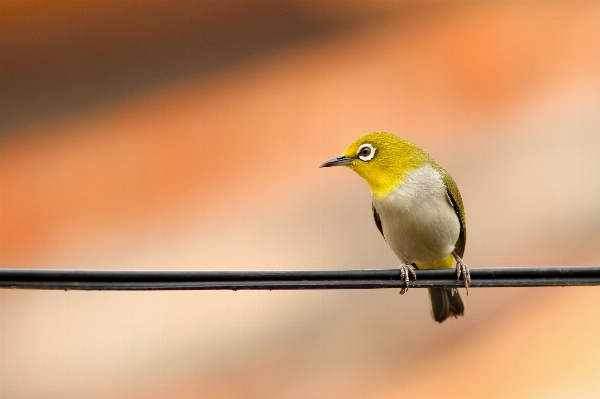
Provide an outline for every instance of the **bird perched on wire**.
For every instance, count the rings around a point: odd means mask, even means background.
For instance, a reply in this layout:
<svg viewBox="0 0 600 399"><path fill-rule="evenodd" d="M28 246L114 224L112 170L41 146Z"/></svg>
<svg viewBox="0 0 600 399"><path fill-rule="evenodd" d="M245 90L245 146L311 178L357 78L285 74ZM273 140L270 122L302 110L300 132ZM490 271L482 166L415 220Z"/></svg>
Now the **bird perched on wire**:
<svg viewBox="0 0 600 399"><path fill-rule="evenodd" d="M407 140L385 132L374 132L361 137L349 146L342 155L324 162L320 167L347 166L366 180L372 191L372 211L376 226L401 263L400 274L406 285L399 293L403 294L408 290L410 274L416 279L415 267L419 269L453 268L453 259L456 260L457 279L463 276L467 291L470 284L469 270L462 260L466 242L466 227L464 207L457 185L449 174L432 159L424 150ZM440 323L450 316L456 317L464 314L464 305L457 290L448 288L429 288L432 318Z"/></svg>

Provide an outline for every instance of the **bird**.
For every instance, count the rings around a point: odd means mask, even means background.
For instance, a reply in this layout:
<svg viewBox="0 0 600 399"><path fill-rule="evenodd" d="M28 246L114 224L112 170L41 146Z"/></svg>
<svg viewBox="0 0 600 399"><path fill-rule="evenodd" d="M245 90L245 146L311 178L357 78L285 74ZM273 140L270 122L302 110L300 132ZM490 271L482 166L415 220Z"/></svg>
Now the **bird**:
<svg viewBox="0 0 600 399"><path fill-rule="evenodd" d="M400 262L400 275L405 284L399 294L403 294L408 290L410 277L416 280L415 269L450 269L456 260L457 281L463 277L467 294L471 281L469 269L463 261L466 242L466 220L462 198L455 182L447 171L437 164L427 152L410 141L387 132L373 132L356 139L341 155L323 162L320 167L344 166L350 168L366 181L371 189L373 218L379 231ZM431 315L436 322L441 323L449 317L456 317L464 315L464 304L456 288L429 288Z"/></svg>

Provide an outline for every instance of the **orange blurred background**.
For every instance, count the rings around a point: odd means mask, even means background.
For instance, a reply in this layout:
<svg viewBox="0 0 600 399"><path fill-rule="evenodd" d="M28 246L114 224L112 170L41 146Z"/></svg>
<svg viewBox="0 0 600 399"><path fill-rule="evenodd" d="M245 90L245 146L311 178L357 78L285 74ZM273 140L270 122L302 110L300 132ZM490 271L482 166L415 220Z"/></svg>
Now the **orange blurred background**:
<svg viewBox="0 0 600 399"><path fill-rule="evenodd" d="M405 137L426 149L458 182L465 204L470 233L464 261L472 267L600 264L600 2L455 2L279 1L0 0L0 267L201 270L395 268L398 263L372 222L368 186L349 170L320 170L317 166L369 131L385 130ZM0 398L356 398L383 399L399 397L524 398L594 398L600 396L600 290L596 287L471 290L466 298L466 317L438 325L430 319L426 291L414 289L401 298L395 290L235 292L78 292L7 290L0 292Z"/></svg>

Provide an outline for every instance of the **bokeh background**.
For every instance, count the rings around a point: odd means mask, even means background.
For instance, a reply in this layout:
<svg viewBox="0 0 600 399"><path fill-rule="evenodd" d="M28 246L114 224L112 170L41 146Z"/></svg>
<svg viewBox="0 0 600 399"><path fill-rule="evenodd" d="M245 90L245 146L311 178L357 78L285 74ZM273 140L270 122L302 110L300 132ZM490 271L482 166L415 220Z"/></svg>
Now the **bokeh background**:
<svg viewBox="0 0 600 399"><path fill-rule="evenodd" d="M384 130L406 137L423 147L455 177L465 202L469 233L465 261L472 267L600 264L600 2L528 2L310 1L0 0L0 267L30 268L214 270L394 268L398 263L372 222L368 186L348 169L318 169L320 162L340 154L350 142L369 131ZM401 298L395 290L275 292L73 292L3 290L0 294L0 397L5 398L440 398L596 398L600 396L600 289L593 287L471 290L466 300L466 317L438 325L430 319L426 290L414 289Z"/></svg>

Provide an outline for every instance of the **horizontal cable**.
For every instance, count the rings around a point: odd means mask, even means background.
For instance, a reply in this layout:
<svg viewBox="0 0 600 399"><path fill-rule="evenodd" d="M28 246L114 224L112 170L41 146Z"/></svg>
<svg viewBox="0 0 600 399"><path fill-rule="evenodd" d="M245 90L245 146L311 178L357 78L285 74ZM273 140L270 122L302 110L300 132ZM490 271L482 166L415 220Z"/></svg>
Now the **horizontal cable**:
<svg viewBox="0 0 600 399"><path fill-rule="evenodd" d="M302 289L357 289L400 288L405 286L398 269L372 270L283 271L140 271L118 270L61 270L39 269L0 269L0 288L75 290L279 290ZM471 279L471 287L530 287L553 286L583 286L600 285L600 267L594 266L482 268L470 269ZM415 288L446 287L462 287L465 282L456 280L456 269L417 270L417 280L410 280L410 287Z"/></svg>

